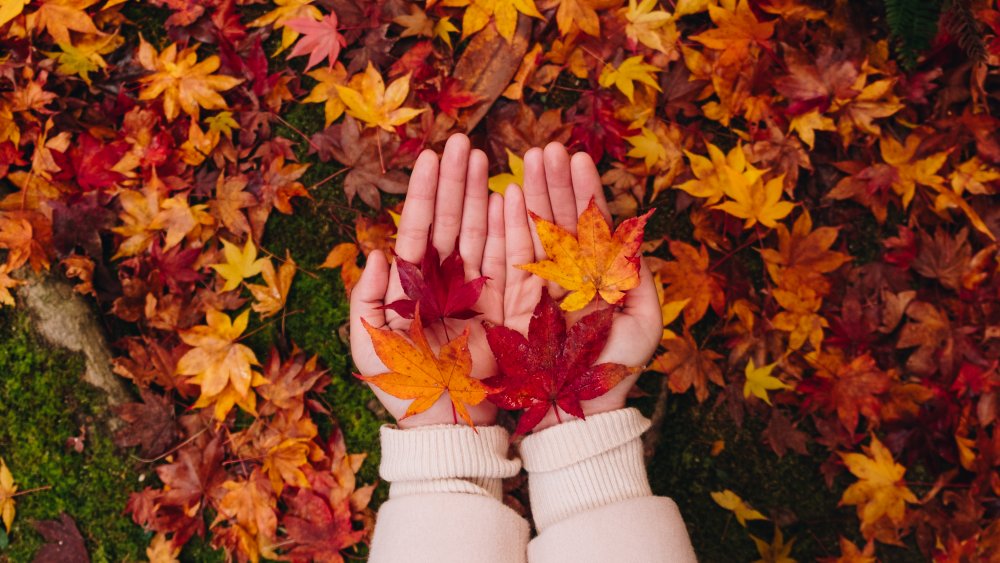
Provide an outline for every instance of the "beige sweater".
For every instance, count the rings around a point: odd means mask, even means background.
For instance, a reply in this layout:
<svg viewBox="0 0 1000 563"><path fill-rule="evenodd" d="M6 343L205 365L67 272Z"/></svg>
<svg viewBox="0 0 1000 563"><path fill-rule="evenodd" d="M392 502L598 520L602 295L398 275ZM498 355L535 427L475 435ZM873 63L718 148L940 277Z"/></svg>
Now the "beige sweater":
<svg viewBox="0 0 1000 563"><path fill-rule="evenodd" d="M692 562L696 559L683 521L675 503L668 498L652 496L642 458L641 435L651 423L634 409L623 409L561 424L527 436L520 445L520 455L529 477L530 503L538 535L529 541L530 524L501 502L502 479L519 473L521 460L508 458L509 435L500 427L479 427L477 432L462 425L442 425L403 430L387 425L381 429L382 452L381 477L391 483L388 500L379 510L369 561L373 563L426 562L525 563Z"/></svg>

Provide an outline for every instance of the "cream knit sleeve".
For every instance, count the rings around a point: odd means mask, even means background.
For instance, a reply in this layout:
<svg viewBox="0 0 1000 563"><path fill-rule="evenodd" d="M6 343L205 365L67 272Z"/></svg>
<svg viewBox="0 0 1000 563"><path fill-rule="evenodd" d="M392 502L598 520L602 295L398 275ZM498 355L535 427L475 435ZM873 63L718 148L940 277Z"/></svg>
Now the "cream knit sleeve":
<svg viewBox="0 0 1000 563"><path fill-rule="evenodd" d="M420 562L441 562L524 563L529 532L529 523L500 501L502 493L502 479L518 474L521 461L508 459L509 434L499 426L471 428L460 425L440 425L401 430L392 425L381 427L382 458L380 468L380 477L390 482L389 499L379 509L369 560L373 563Z"/></svg>
<svg viewBox="0 0 1000 563"><path fill-rule="evenodd" d="M586 419L562 423L526 437L521 443L520 453L529 476L530 506L539 535L528 545L528 560L534 563L627 561L631 563L696 561L685 526L675 503L668 498L652 496L643 460L640 436L651 424L637 409L628 408L590 416Z"/></svg>

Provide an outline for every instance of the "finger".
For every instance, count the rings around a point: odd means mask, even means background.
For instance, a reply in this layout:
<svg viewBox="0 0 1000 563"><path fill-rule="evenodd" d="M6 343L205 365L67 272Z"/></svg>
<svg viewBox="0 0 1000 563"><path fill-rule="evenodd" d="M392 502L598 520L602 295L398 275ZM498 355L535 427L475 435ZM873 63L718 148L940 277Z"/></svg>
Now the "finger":
<svg viewBox="0 0 1000 563"><path fill-rule="evenodd" d="M582 213L587 207L592 197L608 222L611 223L611 217L597 168L589 155L583 151L573 155L571 162L571 170L573 187L576 201L577 212Z"/></svg>
<svg viewBox="0 0 1000 563"><path fill-rule="evenodd" d="M495 287L503 289L506 283L506 244L504 198L499 194L494 194L489 198L488 209L488 232L482 262L482 275L487 276Z"/></svg>
<svg viewBox="0 0 1000 563"><path fill-rule="evenodd" d="M422 259L427 244L429 229L434 217L435 210L434 206L438 180L439 165L437 156L432 150L425 150L419 155L412 171L397 234L395 251L398 256L409 262L417 262Z"/></svg>
<svg viewBox="0 0 1000 563"><path fill-rule="evenodd" d="M531 273L514 267L518 265L530 263L535 261L534 245L532 241L532 230L528 222L524 196L519 188L512 184L506 189L504 197L504 220L506 239L506 263L505 267L506 275L506 287L511 287L524 282L530 277Z"/></svg>
<svg viewBox="0 0 1000 563"><path fill-rule="evenodd" d="M469 157L459 244L460 254L464 260L467 277L477 277L483 266L484 252L488 239L488 210L489 204L488 177L488 163L486 153L477 149L472 151ZM502 215L499 223L502 229Z"/></svg>
<svg viewBox="0 0 1000 563"><path fill-rule="evenodd" d="M439 177L433 222L433 244L444 257L453 251L462 224L462 217L470 152L470 140L463 134L454 134L447 141L439 168Z"/></svg>
<svg viewBox="0 0 1000 563"><path fill-rule="evenodd" d="M350 301L350 316L351 326L350 335L352 351L358 368L364 372L381 369L381 365L374 355L370 338L361 321L363 319L376 328L380 328L386 325L385 311L378 308L383 305L389 278L389 267L383 251L375 250L369 255L366 265L358 282L351 292Z"/></svg>
<svg viewBox="0 0 1000 563"><path fill-rule="evenodd" d="M560 143L554 142L548 144L544 150L544 169L553 216L556 224L570 232L575 234L577 222L578 212L575 200L570 164L570 158L566 148Z"/></svg>
<svg viewBox="0 0 1000 563"><path fill-rule="evenodd" d="M529 150L524 157L524 176L523 197L527 209L539 217L547 221L553 221L552 212L545 175L543 151L537 147ZM545 256L544 249L538 236L534 229L530 229L533 242L535 256L540 259Z"/></svg>
<svg viewBox="0 0 1000 563"><path fill-rule="evenodd" d="M640 328L641 336L649 335L649 339L643 338L643 342L648 340L651 346L649 351L650 355L654 352L661 338L663 326L662 317L653 276L644 257L640 261L640 282L638 286L626 292L624 303L624 314L634 319Z"/></svg>

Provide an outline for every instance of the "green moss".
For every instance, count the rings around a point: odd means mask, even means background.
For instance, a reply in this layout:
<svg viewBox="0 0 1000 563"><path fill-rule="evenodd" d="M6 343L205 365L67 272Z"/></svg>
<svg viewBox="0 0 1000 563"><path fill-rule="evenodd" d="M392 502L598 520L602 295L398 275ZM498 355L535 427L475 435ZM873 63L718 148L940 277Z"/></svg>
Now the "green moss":
<svg viewBox="0 0 1000 563"><path fill-rule="evenodd" d="M322 398L332 414L332 419L315 418L324 432L329 432L334 421L341 426L349 450L353 452L368 452L369 456L359 475L363 482L369 483L377 481L378 453L378 430L383 421L367 406L375 399L370 391L353 377L348 344L340 338L340 330L349 320L349 306L338 271L318 269L333 245L348 239L349 233L342 232L349 226L353 230L353 222L345 222L328 203L342 201L343 195L338 182L332 182L326 188L315 193L316 201L301 201L292 216L274 214L269 221L263 244L271 252L282 256L287 249L300 267L286 305L287 316L284 322L284 335L309 354L318 354L324 367L330 371L331 382ZM255 334L251 343L259 352L265 352L272 342L282 341L280 320ZM384 490L380 488L375 504L383 498Z"/></svg>
<svg viewBox="0 0 1000 563"><path fill-rule="evenodd" d="M722 405L714 407L709 403L697 404L691 393L670 397L657 451L649 466L650 479L655 493L673 498L679 506L699 558L705 561L748 561L760 558L749 533L769 541L773 536L773 522L752 521L745 531L729 512L719 507L710 497L711 492L730 489L764 514L779 520L785 539L796 538L792 556L802 562L838 553L838 534L856 540L857 522L851 508L836 509L842 489L828 490L819 469L822 459L814 456L806 457L791 453L779 458L760 442L764 424L758 419L748 416L742 428L735 427ZM711 456L712 443L723 439L726 448L717 456ZM640 408L648 408L652 402L648 399Z"/></svg>
<svg viewBox="0 0 1000 563"><path fill-rule="evenodd" d="M0 410L4 417L0 428L0 455L5 458L21 490L48 486L52 488L17 497L17 518L12 528L9 548L0 552L0 561L28 561L43 541L31 525L32 521L57 518L64 511L75 519L94 562L138 561L144 552L148 537L122 513L130 492L139 487L138 478L126 456L116 449L101 424L106 415L98 390L80 381L84 363L82 357L53 350L32 336L26 316L3 309L0 313ZM79 435L81 425L87 428L85 448L82 454L67 449L65 443L68 438Z"/></svg>

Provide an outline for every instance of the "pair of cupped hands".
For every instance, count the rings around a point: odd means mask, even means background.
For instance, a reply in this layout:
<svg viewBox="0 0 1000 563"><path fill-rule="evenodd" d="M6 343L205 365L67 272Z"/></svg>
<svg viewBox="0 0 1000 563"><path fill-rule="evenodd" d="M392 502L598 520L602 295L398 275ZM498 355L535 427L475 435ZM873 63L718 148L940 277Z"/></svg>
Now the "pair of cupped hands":
<svg viewBox="0 0 1000 563"><path fill-rule="evenodd" d="M486 338L482 321L503 325L526 335L532 315L544 289L558 300L566 293L561 287L515 267L547 258L529 217L528 211L575 234L578 217L593 199L610 224L611 218L596 165L586 153L569 154L561 143L551 143L543 149L533 148L524 155L524 188L511 184L502 195L488 191L488 161L485 152L472 148L467 136L458 133L448 139L442 157L430 150L423 151L415 162L398 227L395 255L411 263L420 263L429 243L444 257L457 246L464 263L466 281L485 275L488 279L475 309L482 314L469 320L445 319L450 336L468 330L474 377L482 379L496 375L498 369ZM411 321L380 307L405 297L396 268L381 251L373 251L351 296L350 308L352 357L362 375L376 375L388 371L375 352L371 339L361 323L362 317L373 326L406 334ZM608 340L596 363L614 362L629 366L645 366L655 351L662 334L661 312L651 273L643 261L638 288L629 291L615 312ZM401 428L454 423L453 413L447 393L423 413L401 419L410 401L396 398L373 386L373 391ZM638 373L600 397L582 403L583 413L588 415L622 408ZM468 409L475 425L494 425L498 408L486 400ZM449 341L440 322L425 327L429 343L436 349ZM575 417L551 410L535 431ZM596 302L566 317L569 324L607 303Z"/></svg>

